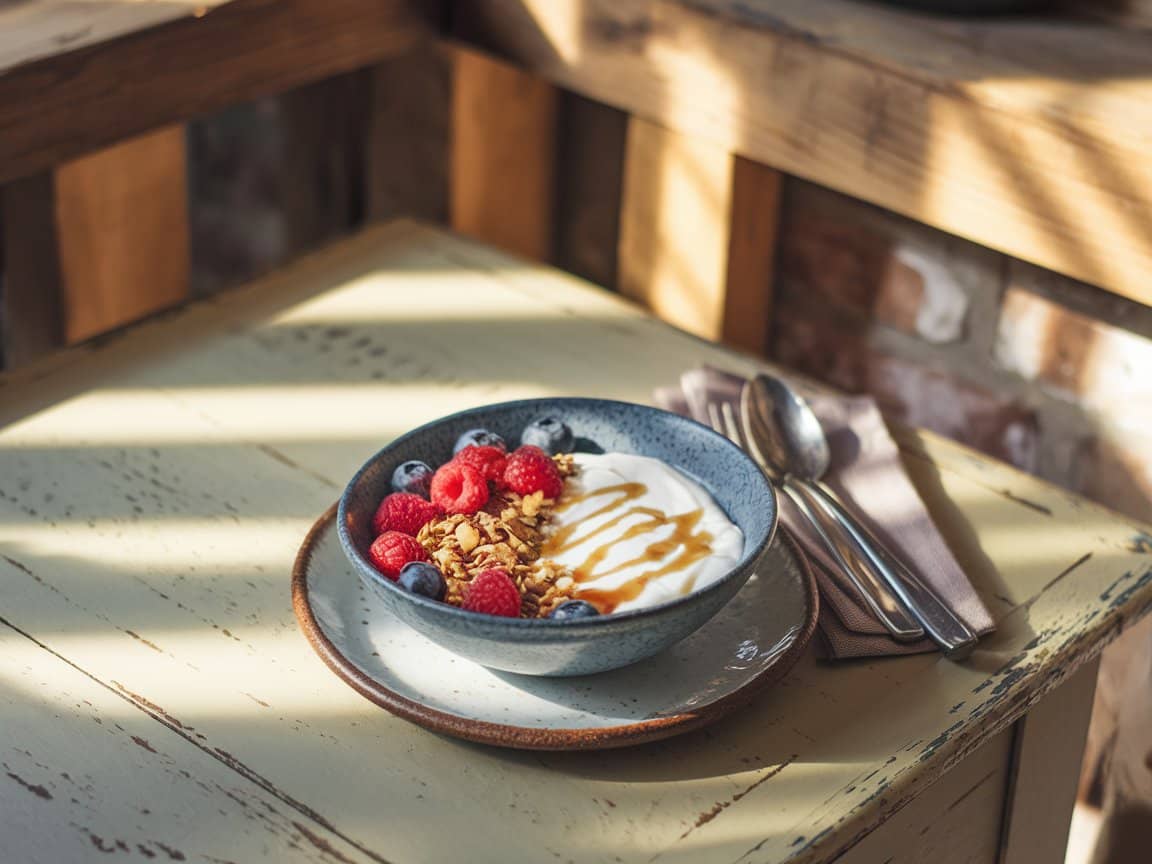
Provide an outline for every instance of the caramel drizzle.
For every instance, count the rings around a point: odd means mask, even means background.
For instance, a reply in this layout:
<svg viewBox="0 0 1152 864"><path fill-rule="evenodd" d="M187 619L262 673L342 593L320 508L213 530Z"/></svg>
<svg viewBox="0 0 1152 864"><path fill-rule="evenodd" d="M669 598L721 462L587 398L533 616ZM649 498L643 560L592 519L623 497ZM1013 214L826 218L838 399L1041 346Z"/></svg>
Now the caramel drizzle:
<svg viewBox="0 0 1152 864"><path fill-rule="evenodd" d="M606 614L622 603L636 598L652 580L667 574L681 571L712 553L710 532L695 530L703 515L703 507L673 517L655 508L635 506L629 507L628 503L642 496L648 490L644 484L632 482L605 487L580 495L572 495L556 508L559 513L596 496L606 496L611 499L587 516L585 521L609 514L615 514L604 523L575 542L571 539L581 523L574 523L558 530L545 541L542 551L543 557L552 557L609 532L624 520L637 515L646 517L595 548L582 564L572 570L573 579L579 583L615 573L646 562L660 562L680 549L679 554L663 565L643 572L613 589L583 588L576 595L593 604ZM673 526L673 533L667 539L651 542L640 555L604 572L595 571L617 543L655 532L667 525ZM694 578L684 586L682 593L688 594L694 585Z"/></svg>

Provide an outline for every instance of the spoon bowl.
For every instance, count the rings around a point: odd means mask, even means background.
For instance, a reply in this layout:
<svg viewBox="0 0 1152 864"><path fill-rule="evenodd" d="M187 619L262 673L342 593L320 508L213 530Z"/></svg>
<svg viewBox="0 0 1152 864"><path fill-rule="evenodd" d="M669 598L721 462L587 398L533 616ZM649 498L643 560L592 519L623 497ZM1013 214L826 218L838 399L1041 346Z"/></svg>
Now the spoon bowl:
<svg viewBox="0 0 1152 864"><path fill-rule="evenodd" d="M751 402L749 419L759 433L758 440L768 452L764 454L770 462L792 474L811 480L817 479L827 472L830 462L830 449L818 419L806 401L780 379L761 374L756 377L754 386L747 388Z"/></svg>

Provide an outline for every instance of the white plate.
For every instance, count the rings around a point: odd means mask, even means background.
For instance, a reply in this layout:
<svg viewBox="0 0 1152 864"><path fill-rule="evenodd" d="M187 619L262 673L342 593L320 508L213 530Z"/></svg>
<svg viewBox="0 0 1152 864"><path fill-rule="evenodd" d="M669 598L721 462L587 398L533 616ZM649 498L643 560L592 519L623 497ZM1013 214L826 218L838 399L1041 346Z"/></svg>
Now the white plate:
<svg viewBox="0 0 1152 864"><path fill-rule="evenodd" d="M813 633L817 615L817 594L807 563L782 531L743 588L715 617L694 634L663 653L623 669L583 677L551 678L520 675L484 668L439 647L390 614L363 585L342 552L334 527L335 507L319 519L300 548L293 574L293 599L296 616L309 641L332 670L362 695L392 712L435 731L485 743L531 749L585 749L629 745L677 734L711 723L747 703L767 685L780 679L798 658Z"/></svg>

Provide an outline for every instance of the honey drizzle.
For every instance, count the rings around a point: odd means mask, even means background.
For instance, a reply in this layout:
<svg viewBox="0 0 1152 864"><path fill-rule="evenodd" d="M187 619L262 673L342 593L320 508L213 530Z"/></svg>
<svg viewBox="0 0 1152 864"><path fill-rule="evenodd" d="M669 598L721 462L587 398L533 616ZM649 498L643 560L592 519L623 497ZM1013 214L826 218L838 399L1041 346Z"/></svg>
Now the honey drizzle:
<svg viewBox="0 0 1152 864"><path fill-rule="evenodd" d="M631 501L643 495L648 489L643 483L624 483L599 489L580 495L571 495L556 510L562 511L597 496L611 496L612 499L579 522L561 528L546 540L542 551L543 557L553 557L612 529L630 516L643 515L646 519L627 528L618 536L596 547L582 564L572 570L573 579L579 583L611 574L642 563L660 561L679 549L683 549L674 559L660 567L643 572L613 589L586 588L577 592L577 596L593 604L607 615L621 603L636 598L653 579L685 569L711 553L712 534L695 530L703 515L703 508L672 516L654 508L625 506ZM675 526L671 537L650 543L641 555L604 572L595 573L595 568L602 562L617 543L658 530L667 525ZM571 542L573 534L584 521L619 511L614 516L575 543ZM693 578L683 593L689 593L694 582Z"/></svg>

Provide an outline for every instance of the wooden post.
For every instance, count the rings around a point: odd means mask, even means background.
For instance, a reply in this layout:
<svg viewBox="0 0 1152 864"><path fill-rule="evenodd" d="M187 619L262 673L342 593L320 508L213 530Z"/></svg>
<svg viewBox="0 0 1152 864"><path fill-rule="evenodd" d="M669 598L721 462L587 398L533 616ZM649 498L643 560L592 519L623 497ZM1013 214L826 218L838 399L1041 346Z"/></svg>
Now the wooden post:
<svg viewBox="0 0 1152 864"><path fill-rule="evenodd" d="M634 116L629 123L621 223L619 274L621 291L652 309L660 318L705 338L719 340L757 354L765 352L770 314L775 237L779 202L779 173L738 157L708 141L683 135Z"/></svg>
<svg viewBox="0 0 1152 864"><path fill-rule="evenodd" d="M62 345L64 337L62 293L55 225L55 188L53 175L47 172L12 182L0 188L0 219L0 263L4 275L2 329L0 336L4 368L16 368Z"/></svg>
<svg viewBox="0 0 1152 864"><path fill-rule="evenodd" d="M1000 864L1060 864L1064 859L1096 684L1099 658L1083 666L1059 687L1048 695L1017 723L1014 747L1013 769L1006 802Z"/></svg>
<svg viewBox="0 0 1152 864"><path fill-rule="evenodd" d="M624 157L629 117L621 110L562 90L557 148L557 192L553 264L594 283L609 288L616 288Z"/></svg>
<svg viewBox="0 0 1152 864"><path fill-rule="evenodd" d="M363 208L362 191L363 149L365 145L365 106L368 101L369 77L363 70L305 85L282 95L280 101L285 139L285 161L280 190L286 229L286 258L294 257L348 232L361 220Z"/></svg>
<svg viewBox="0 0 1152 864"><path fill-rule="evenodd" d="M172 125L60 165L55 172L55 217L65 309L65 340L73 343L136 319L187 298L189 266L186 168L184 126Z"/></svg>
<svg viewBox="0 0 1152 864"><path fill-rule="evenodd" d="M452 228L505 250L536 261L549 261L552 251L557 90L545 81L506 63L468 48L453 48L450 217Z"/></svg>
<svg viewBox="0 0 1152 864"><path fill-rule="evenodd" d="M371 70L364 173L366 219L376 221L405 216L447 223L449 214L449 178L452 70L452 49L421 43L416 50L385 61Z"/></svg>

